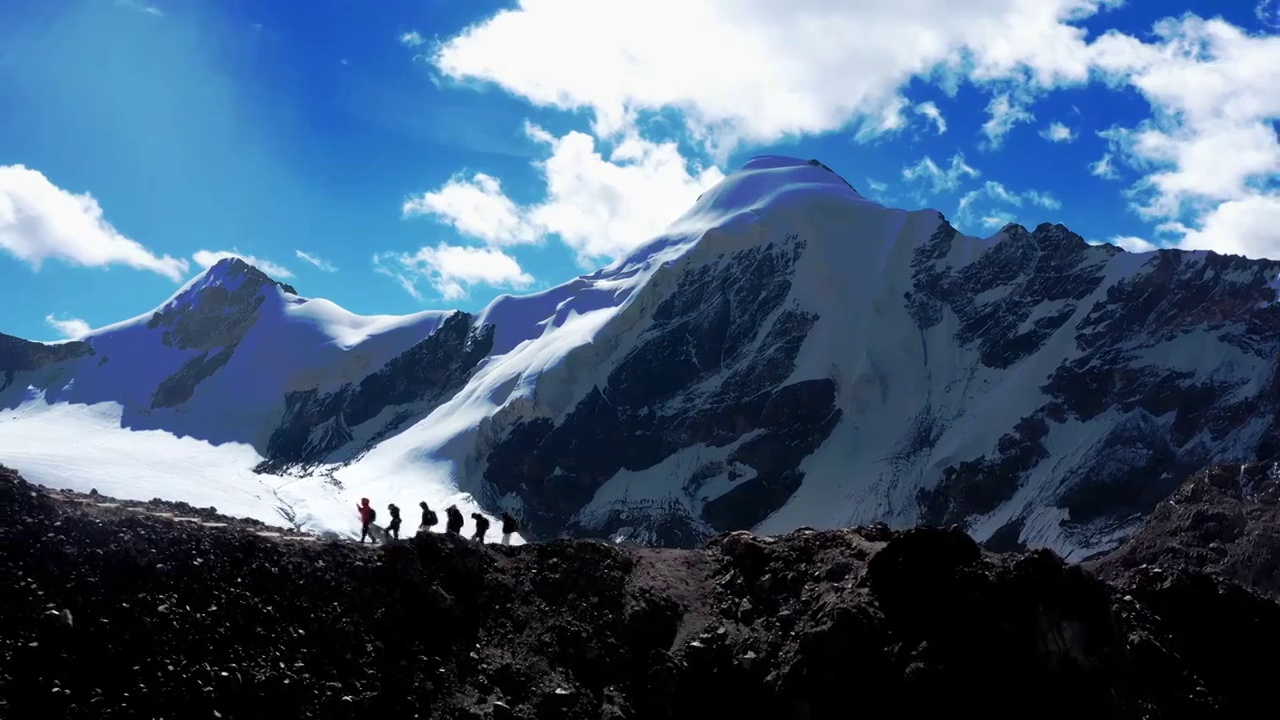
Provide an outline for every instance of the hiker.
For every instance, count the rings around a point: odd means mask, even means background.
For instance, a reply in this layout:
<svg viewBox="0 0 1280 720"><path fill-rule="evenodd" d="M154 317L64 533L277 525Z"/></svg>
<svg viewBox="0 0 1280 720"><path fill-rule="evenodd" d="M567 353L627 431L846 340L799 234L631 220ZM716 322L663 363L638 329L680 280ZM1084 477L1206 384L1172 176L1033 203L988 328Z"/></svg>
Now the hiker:
<svg viewBox="0 0 1280 720"><path fill-rule="evenodd" d="M483 545L484 540L484 536L489 526L489 520L479 513L472 513L471 516L475 522L476 530L472 539L477 541Z"/></svg>
<svg viewBox="0 0 1280 720"><path fill-rule="evenodd" d="M401 524L400 509L392 502L388 507L391 519L386 532L394 539L399 539L398 535Z"/></svg>
<svg viewBox="0 0 1280 720"><path fill-rule="evenodd" d="M370 527L376 518L376 512L374 508L370 506L370 502L368 498L362 498L360 504L356 506L360 516L362 528L360 541L362 544L367 536L371 542L377 542Z"/></svg>
<svg viewBox="0 0 1280 720"><path fill-rule="evenodd" d="M511 535L518 531L518 521L506 511L501 512L502 528L502 537L501 544L505 546L510 544Z"/></svg>
<svg viewBox="0 0 1280 720"><path fill-rule="evenodd" d="M421 501L419 505L422 511L422 517L419 529L419 532L428 531L438 523L438 517L435 511L431 510L425 501Z"/></svg>
<svg viewBox="0 0 1280 720"><path fill-rule="evenodd" d="M464 521L462 514L455 505L450 505L446 510L447 519L446 530L448 534L458 535L463 527Z"/></svg>

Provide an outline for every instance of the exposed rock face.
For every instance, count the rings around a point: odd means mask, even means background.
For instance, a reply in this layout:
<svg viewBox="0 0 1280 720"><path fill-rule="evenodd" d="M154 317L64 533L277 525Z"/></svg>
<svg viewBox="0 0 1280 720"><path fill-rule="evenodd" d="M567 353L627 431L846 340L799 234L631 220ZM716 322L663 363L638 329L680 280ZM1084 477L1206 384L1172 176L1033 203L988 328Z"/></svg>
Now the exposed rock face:
<svg viewBox="0 0 1280 720"><path fill-rule="evenodd" d="M284 416L268 442L268 459L258 466L259 472L276 471L299 465L314 464L329 458L330 454L354 440L353 429L377 418L389 409L398 409L391 417L385 419L360 447L367 448L398 429L409 419L421 417L465 385L476 365L490 353L493 341L493 326L472 329L472 316L458 311L450 316L440 328L356 384L348 383L334 391L322 393L319 389L293 392L286 396Z"/></svg>
<svg viewBox="0 0 1280 720"><path fill-rule="evenodd" d="M1280 463L1269 462L1213 467L1194 475L1152 511L1142 528L1116 550L1089 563L1109 577L1147 565L1210 571L1280 598Z"/></svg>
<svg viewBox="0 0 1280 720"><path fill-rule="evenodd" d="M706 265L684 275L673 293L656 307L650 324L633 349L613 367L603 387L595 387L558 423L546 417L519 424L489 453L485 479L500 494L510 492L522 497L527 525L537 534L603 535L615 533L620 527L648 524L650 543L687 547L715 531L751 527L786 500L804 479L797 465L825 440L841 416L831 380L785 383L795 367L795 357L818 316L784 304L791 289L794 265L806 245L794 234L781 242L735 253L717 266ZM683 484L690 508L637 506L623 499L586 520L575 517L605 483L622 471L646 469L693 445L730 449L722 460L684 469ZM697 507L703 485L717 479L733 484L730 490ZM649 517L638 524L633 516Z"/></svg>
<svg viewBox="0 0 1280 720"><path fill-rule="evenodd" d="M943 468L940 483L919 493L925 522L958 523L992 511L1014 497L1031 475L1055 460L1049 448L1054 433L1078 433L1081 423L1092 423L1102 435L1080 462L1052 473L1060 489L1051 493L1053 505L1067 511L1066 528L1133 523L1191 473L1208 463L1274 458L1280 423L1280 309L1274 284L1280 263L1220 255L1163 250L1107 287L1104 298L1082 306L1115 272L1114 259L1125 254L1111 246L1090 246L1062 226L1043 224L1030 233L1016 225L1005 228L1008 237L957 272L943 263L957 234L946 224L914 258L916 290L905 296L915 320L925 329L941 321L944 306L961 321L955 341L979 349L983 366L1005 370L1040 351L1054 333L1071 332L1074 343L1041 387L1047 401L1001 437L993 453ZM1222 363L1218 343L1240 361ZM1025 513L1009 523L1012 531L1025 520Z"/></svg>
<svg viewBox="0 0 1280 720"><path fill-rule="evenodd" d="M55 344L37 343L0 333L0 372L3 372L3 383L0 383L0 390L7 388L13 381L17 372L36 370L65 361L93 354L93 350L88 343L80 341L71 341Z"/></svg>
<svg viewBox="0 0 1280 720"><path fill-rule="evenodd" d="M150 408L176 407L190 399L199 383L211 376L229 361L238 345L257 319L259 309L266 299L262 289L275 286L292 295L297 295L293 287L275 281L256 268L237 258L229 258L220 261L194 286L155 312L148 323L148 328L161 330L163 343L172 348L197 350L201 353L189 359L178 372L162 381L156 389Z"/></svg>
<svg viewBox="0 0 1280 720"><path fill-rule="evenodd" d="M1271 650L1280 640L1280 605L1229 582L1194 573L1142 571L1122 576L1120 590L1044 551L1024 555L988 556L962 531L867 528L763 538L741 533L723 535L701 550L628 549L580 539L514 547L480 546L434 533L381 547L262 538L233 523L214 528L69 502L32 488L0 467L0 568L11 579L0 612L0 712L54 718L186 717L196 710L236 719L291 717L553 718L843 717L856 705L920 717L1014 717L1026 714L1028 698L1047 699L1034 713L1046 718L1234 718L1266 706L1280 661Z"/></svg>

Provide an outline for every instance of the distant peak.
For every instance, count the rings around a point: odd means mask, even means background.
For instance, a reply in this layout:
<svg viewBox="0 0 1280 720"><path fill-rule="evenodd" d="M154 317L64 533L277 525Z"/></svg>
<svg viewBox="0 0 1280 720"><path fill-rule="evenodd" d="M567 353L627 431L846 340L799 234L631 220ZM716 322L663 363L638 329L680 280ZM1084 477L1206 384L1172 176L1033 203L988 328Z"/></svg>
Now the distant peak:
<svg viewBox="0 0 1280 720"><path fill-rule="evenodd" d="M198 278L196 284L202 287L209 287L231 285L237 286L246 280L252 279L260 283L267 283L276 285L289 294L297 295L296 290L290 285L279 282L255 266L237 256L228 256L219 260L207 268L203 274Z"/></svg>

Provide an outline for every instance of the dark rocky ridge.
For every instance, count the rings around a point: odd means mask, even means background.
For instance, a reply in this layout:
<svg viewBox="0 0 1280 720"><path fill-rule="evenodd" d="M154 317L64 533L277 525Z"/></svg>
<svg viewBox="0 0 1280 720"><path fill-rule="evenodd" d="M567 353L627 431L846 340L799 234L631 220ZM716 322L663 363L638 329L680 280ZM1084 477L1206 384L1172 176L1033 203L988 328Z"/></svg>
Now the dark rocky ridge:
<svg viewBox="0 0 1280 720"><path fill-rule="evenodd" d="M775 242L735 253L720 265L699 267L682 276L674 292L656 307L650 324L633 350L616 362L603 387L595 387L558 424L545 417L517 424L489 454L484 479L496 496L515 491L523 500L526 524L536 535L608 536L623 527L650 522L652 545L691 547L717 531L752 527L784 502L803 482L798 464L824 442L841 417L832 380L812 380L785 385L802 343L818 316L783 304L791 289L793 268L807 244L793 233ZM585 524L573 517L618 471L648 469L675 453L698 443L723 448L754 432L758 433L732 450L724 461L693 468L681 483L692 498L708 480L726 474L735 484L729 491L704 504L698 517L663 506L648 508L625 503L610 509L606 518ZM709 389L702 384L724 371L726 380Z"/></svg>
<svg viewBox="0 0 1280 720"><path fill-rule="evenodd" d="M36 370L61 362L93 354L92 346L82 341L71 341L55 344L39 343L0 333L0 370L3 374L3 383L0 383L0 390L7 388L13 381L17 372Z"/></svg>
<svg viewBox="0 0 1280 720"><path fill-rule="evenodd" d="M487 357L493 346L494 327L489 326L473 329L473 316L456 311L435 331L357 383L348 383L334 391L322 393L317 389L288 393L285 398L285 411L267 446L267 458L254 469L258 472L278 472L294 467L335 460L334 453L354 440L352 429L372 420L389 408L402 408L359 447L348 447L344 459L348 461L401 427L408 421L422 416L463 387L480 361Z"/></svg>
<svg viewBox="0 0 1280 720"><path fill-rule="evenodd" d="M1280 598L1280 463L1268 462L1213 467L1197 473L1157 506L1147 518L1143 527L1118 549L1090 561L1089 565L1110 578L1143 566L1159 566L1213 572Z"/></svg>
<svg viewBox="0 0 1280 720"><path fill-rule="evenodd" d="M161 330L163 344L174 348L199 350L200 354L187 361L179 371L162 381L155 392L151 405L152 409L178 406L190 399L199 383L211 376L230 360L240 342L258 318L258 312L266 297L261 291L274 285L290 295L297 295L293 287L274 280L258 269L238 258L222 259L208 270L205 277L217 281L201 284L174 299L152 315L146 327Z"/></svg>
<svg viewBox="0 0 1280 720"><path fill-rule="evenodd" d="M1276 455L1280 424L1280 307L1271 282L1280 271L1280 263L1206 253L1161 250L1151 255L1150 266L1108 287L1105 298L1093 304L1072 329L1078 357L1065 360L1041 387L1050 400L1002 436L993 453L944 468L938 486L920 493L923 520L935 523L961 522L996 509L1018 491L1027 473L1050 458L1043 442L1053 429L1071 421L1090 421L1109 410L1125 414L1110 430L1101 450L1067 473L1055 504L1069 512L1069 526L1082 527L1094 522L1125 524L1149 511L1189 475L1209 463L1267 459ZM943 263L959 233L945 222L913 259L915 290L903 297L914 319L924 329L940 323L944 306L961 320L956 342L979 349L985 367L1008 368L1039 350L1053 334L1063 329L1105 279L1107 261L1124 251L1109 245L1091 246L1062 225L1041 224L1030 232L1017 224L1004 227L1005 238L973 262L954 272ZM1248 379L1197 381L1191 373L1141 364L1141 351L1190 332L1209 332L1225 343L1274 366L1270 382L1259 388ZM999 545L1026 520L1020 515L994 538ZM1245 458L1230 448L1252 443ZM1044 303L1054 308L1030 321ZM1161 419L1173 415L1168 431Z"/></svg>
<svg viewBox="0 0 1280 720"><path fill-rule="evenodd" d="M435 534L376 548L341 542L291 543L252 535L241 527L203 528L142 515L103 515L34 488L0 468L0 566L13 581L0 589L0 714L53 718L188 717L197 712L227 719L396 716L430 718L531 718L844 717L853 710L968 718L1035 716L1051 718L1234 718L1265 706L1280 660L1270 651L1280 639L1280 605L1235 584L1193 572L1122 571L1113 587L1045 552L989 556L958 530L891 531L883 526L762 538L740 533L719 536L702 550L627 549L592 541L560 541L510 548L481 546Z"/></svg>

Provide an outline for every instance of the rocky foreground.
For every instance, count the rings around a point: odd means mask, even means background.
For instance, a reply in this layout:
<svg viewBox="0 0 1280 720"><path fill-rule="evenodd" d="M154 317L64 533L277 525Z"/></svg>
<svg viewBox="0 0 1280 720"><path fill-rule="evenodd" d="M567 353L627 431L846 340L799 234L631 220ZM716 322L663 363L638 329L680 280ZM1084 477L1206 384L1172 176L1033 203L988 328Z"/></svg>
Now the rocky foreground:
<svg viewBox="0 0 1280 720"><path fill-rule="evenodd" d="M556 541L517 547L482 546L436 534L374 548L341 541L294 541L254 526L202 515L204 524L83 504L26 484L14 471L0 472L0 717L65 718L757 718L804 719L892 713L900 717L1242 718L1272 704L1280 663L1280 605L1259 591L1175 564L1164 570L1120 553L1097 564L1110 583L1047 552L989 555L960 530L865 528L764 538L737 533L719 536L701 551L627 548L591 541Z"/></svg>

